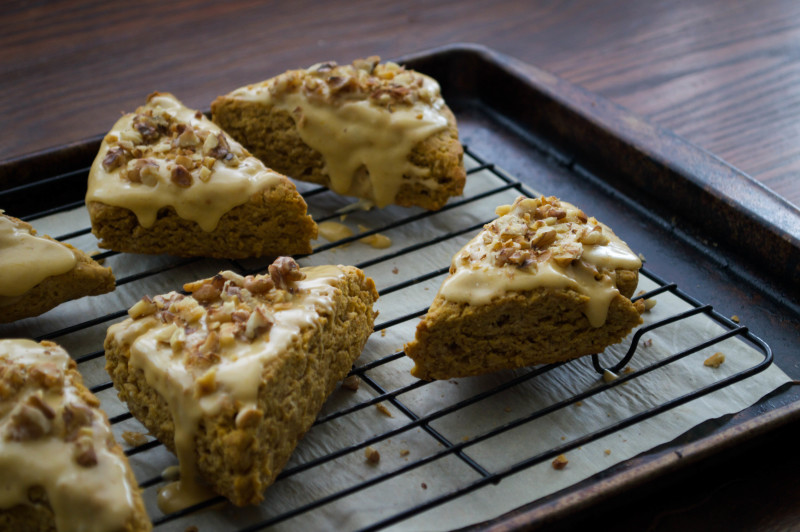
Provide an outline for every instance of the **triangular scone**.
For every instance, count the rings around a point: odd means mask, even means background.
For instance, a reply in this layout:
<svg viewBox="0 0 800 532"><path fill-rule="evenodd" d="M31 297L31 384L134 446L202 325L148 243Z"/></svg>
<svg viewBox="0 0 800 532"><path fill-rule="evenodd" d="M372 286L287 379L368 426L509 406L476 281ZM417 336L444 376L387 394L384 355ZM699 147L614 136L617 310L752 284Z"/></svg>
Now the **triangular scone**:
<svg viewBox="0 0 800 532"><path fill-rule="evenodd" d="M113 291L115 287L115 279L110 268L102 267L84 252L68 244L59 242L45 235L40 236L31 225L11 216L5 215L0 209L0 323L6 323L41 314L64 302L90 295L97 295Z"/></svg>
<svg viewBox="0 0 800 532"><path fill-rule="evenodd" d="M105 137L90 171L86 203L91 217L92 227L101 247L126 252L233 258L303 254L311 251L310 242L317 234L316 223L306 214L307 205L294 186L286 177L267 168L201 113L184 107L172 94L155 93L134 113L124 115Z"/></svg>
<svg viewBox="0 0 800 532"><path fill-rule="evenodd" d="M139 487L122 450L115 440L106 416L99 408L99 401L84 385L74 362L62 348L51 342L38 343L31 340L0 340L0 530L37 530L127 532L150 531L152 527L144 508Z"/></svg>
<svg viewBox="0 0 800 532"><path fill-rule="evenodd" d="M466 180L455 117L442 99L439 86L432 78L390 62L380 64L377 56L342 66L332 62L315 65L305 70L292 70L263 82L243 87L217 99L211 104L213 119L269 166L296 179L322 184L341 194L361 198L379 207L395 204L437 210L451 197L460 195Z"/></svg>
<svg viewBox="0 0 800 532"><path fill-rule="evenodd" d="M636 288L641 261L608 227L587 216L575 206L552 197L520 198L512 205L497 208L499 218L491 223L454 256L450 270L427 314L418 325L415 339L405 346L405 353L416 362L411 374L422 379L442 379L483 374L498 370L567 360L584 355L602 352L609 345L618 342L641 322L642 305L634 305L629 299Z"/></svg>
<svg viewBox="0 0 800 532"><path fill-rule="evenodd" d="M237 505L256 503L284 466L300 438L309 429L336 382L345 377L371 334L375 315L372 307L378 296L372 280L352 266L323 266L302 269L289 257L279 257L269 268L269 274L243 277L227 270L212 278L185 285L190 297L174 292L142 300L129 310L130 318L109 328L105 343L107 369L121 398L127 402L131 412L179 458L182 480L161 490L159 504L163 511L171 511L209 497L205 484Z"/></svg>

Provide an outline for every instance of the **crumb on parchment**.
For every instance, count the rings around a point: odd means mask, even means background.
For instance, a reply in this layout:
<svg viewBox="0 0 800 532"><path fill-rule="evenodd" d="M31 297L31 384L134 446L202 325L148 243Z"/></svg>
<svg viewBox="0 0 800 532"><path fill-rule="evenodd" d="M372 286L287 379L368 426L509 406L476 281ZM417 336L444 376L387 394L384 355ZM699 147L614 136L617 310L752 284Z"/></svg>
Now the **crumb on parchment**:
<svg viewBox="0 0 800 532"><path fill-rule="evenodd" d="M704 366L709 367L718 368L725 360L725 355L720 352L716 352L704 361Z"/></svg>
<svg viewBox="0 0 800 532"><path fill-rule="evenodd" d="M562 454L555 458L552 462L552 467L557 470L562 470L568 465L568 459Z"/></svg>
<svg viewBox="0 0 800 532"><path fill-rule="evenodd" d="M365 457L368 463L373 464L378 464L380 461L380 454L377 450L370 446L365 448Z"/></svg>

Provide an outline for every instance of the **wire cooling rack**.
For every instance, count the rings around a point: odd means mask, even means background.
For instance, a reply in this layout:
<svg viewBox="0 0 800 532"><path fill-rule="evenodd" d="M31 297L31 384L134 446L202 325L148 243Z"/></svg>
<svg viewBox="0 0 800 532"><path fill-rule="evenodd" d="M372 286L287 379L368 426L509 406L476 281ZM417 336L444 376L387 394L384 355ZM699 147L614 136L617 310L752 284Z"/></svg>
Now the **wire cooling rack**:
<svg viewBox="0 0 800 532"><path fill-rule="evenodd" d="M408 372L412 364L401 351L447 273L451 256L494 216L494 207L535 193L472 150L467 149L468 184L464 194L435 213L392 207L375 212L346 211L348 200L319 187L298 183L315 221L341 220L355 230L355 235L332 243L318 240L312 254L297 258L302 266L328 263L355 264L376 280L381 297L375 331L350 374L359 378L358 390L337 389L259 507L236 508L217 497L177 513L162 515L155 506L157 491L166 481L163 472L177 461L159 442L146 435L146 443L131 444L131 435L145 436L146 431L119 400L105 372L102 345L107 327L125 317L129 307L141 297L180 288L185 283L229 268L243 274L265 271L267 260L224 261L100 252L94 256L114 268L118 287L114 293L67 303L43 316L0 328L0 337L23 336L54 340L70 350L89 388L98 395L133 466L156 530L184 530L193 524L202 530L321 529L377 529L438 527L456 512L476 511L470 522L488 519L483 502L497 499L486 490L513 484L520 474L537 470L546 479L558 474L549 464L554 458L595 445L604 446L627 428L764 371L772 362L772 351L762 340L672 283L642 268L639 298L672 299L683 310L666 315L654 313L627 340L599 355L564 363L503 372L487 377L429 382L413 379ZM755 361L711 380L692 377L689 388L620 416L609 413L607 423L575 423L549 438L537 433L538 424L580 409L602 408L608 396L649 380L684 379L687 361L703 357L732 341L742 342L761 355ZM37 229L92 253L97 248L82 200L25 216ZM64 187L74 180L85 182L87 169L0 193L0 205L14 215L13 198L30 197L43 187ZM701 340L654 347L653 338L678 338L700 318L710 324ZM380 232L394 241L389 249L374 249L361 239ZM372 466L363 458L367 447L380 451L381 463ZM513 503L517 506L535 500L533 495ZM575 384L558 388L564 379ZM600 378L610 370L614 378Z"/></svg>

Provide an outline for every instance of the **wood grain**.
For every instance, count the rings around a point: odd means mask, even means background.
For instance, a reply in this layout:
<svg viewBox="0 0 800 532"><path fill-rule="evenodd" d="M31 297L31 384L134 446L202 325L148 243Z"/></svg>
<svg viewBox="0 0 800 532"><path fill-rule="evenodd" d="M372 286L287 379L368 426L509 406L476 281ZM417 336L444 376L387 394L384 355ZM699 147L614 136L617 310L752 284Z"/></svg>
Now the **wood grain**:
<svg viewBox="0 0 800 532"><path fill-rule="evenodd" d="M406 1L319 2L308 0L289 2L223 2L178 0L171 2L7 2L0 23L0 82L4 97L0 103L0 126L6 134L0 143L0 160L90 137L106 130L120 113L137 107L152 90L172 91L188 105L205 109L217 95L286 70L329 59L342 62L370 54L392 57L454 42L477 42L550 71L602 95L679 134L733 164L796 204L800 204L800 63L800 3L791 0L755 1L610 1L536 2L468 0L436 2Z"/></svg>

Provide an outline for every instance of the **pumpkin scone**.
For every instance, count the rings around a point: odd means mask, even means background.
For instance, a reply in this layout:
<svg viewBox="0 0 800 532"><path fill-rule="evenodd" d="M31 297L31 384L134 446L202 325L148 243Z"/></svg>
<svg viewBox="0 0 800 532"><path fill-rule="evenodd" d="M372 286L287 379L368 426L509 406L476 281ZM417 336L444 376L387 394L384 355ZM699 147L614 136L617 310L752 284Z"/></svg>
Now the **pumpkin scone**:
<svg viewBox="0 0 800 532"><path fill-rule="evenodd" d="M99 401L84 385L74 362L63 348L50 341L0 340L0 530L31 531L140 532L153 529L142 502L140 490L121 447L116 443L106 416L99 408Z"/></svg>
<svg viewBox="0 0 800 532"><path fill-rule="evenodd" d="M602 352L607 346L619 342L641 321L642 303L629 301L637 285L641 261L611 229L572 205L552 197L520 198L510 205L497 208L498 219L490 223L453 258L449 276L445 279L428 312L417 327L415 339L405 346L405 353L416 362L411 374L422 379L443 379L484 374L493 371L568 360L585 355Z"/></svg>
<svg viewBox="0 0 800 532"><path fill-rule="evenodd" d="M45 235L39 235L30 224L5 214L0 209L0 280L0 324L39 315L67 301L91 295L97 295L113 291L115 287L115 279L110 269L101 266L84 252L68 244L57 241Z"/></svg>
<svg viewBox="0 0 800 532"><path fill-rule="evenodd" d="M301 437L310 427L337 382L346 376L372 331L375 313L372 307L378 296L373 281L353 266L324 266L301 268L289 257L280 257L269 266L269 274L243 277L229 270L183 287L192 294L187 296L174 292L141 300L129 310L130 318L109 328L105 343L107 368L121 399L127 402L131 412L179 458L180 480L159 491L159 508L168 513L209 497L209 489L238 505L257 503L286 463Z"/></svg>
<svg viewBox="0 0 800 532"><path fill-rule="evenodd" d="M240 88L215 100L211 107L213 120L269 166L296 179L321 184L340 194L359 198L378 207L390 205L417 206L432 210L440 209L450 197L462 194L466 174L463 164L463 149L459 141L456 119L443 100L438 83L430 77L390 62L380 63L378 57L369 57L344 66L331 62L317 64L305 70L292 70L262 82Z"/></svg>
<svg viewBox="0 0 800 532"><path fill-rule="evenodd" d="M316 238L317 226L307 213L307 205L292 182L282 175L266 167L200 112L187 108L170 93L153 93L145 105L119 119L104 139L90 171L86 201L94 233L101 247L125 252L225 258L237 258L302 254L311 252L310 240Z"/></svg>

